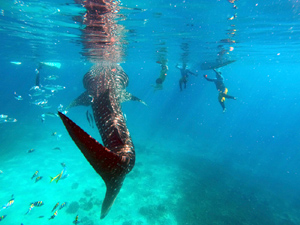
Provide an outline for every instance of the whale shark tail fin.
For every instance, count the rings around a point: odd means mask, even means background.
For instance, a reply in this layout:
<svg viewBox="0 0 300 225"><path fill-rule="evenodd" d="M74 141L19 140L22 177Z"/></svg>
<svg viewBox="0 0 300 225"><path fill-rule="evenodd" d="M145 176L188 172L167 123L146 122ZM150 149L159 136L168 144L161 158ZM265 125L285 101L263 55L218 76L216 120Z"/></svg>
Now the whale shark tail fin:
<svg viewBox="0 0 300 225"><path fill-rule="evenodd" d="M58 113L71 137L82 153L97 173L101 176L105 183L107 188L104 201L103 201L101 213L101 220L106 216L114 202L122 186L126 174L126 170L121 167L122 164L121 159L118 155L106 148L89 135L76 124L65 115L58 111Z"/></svg>

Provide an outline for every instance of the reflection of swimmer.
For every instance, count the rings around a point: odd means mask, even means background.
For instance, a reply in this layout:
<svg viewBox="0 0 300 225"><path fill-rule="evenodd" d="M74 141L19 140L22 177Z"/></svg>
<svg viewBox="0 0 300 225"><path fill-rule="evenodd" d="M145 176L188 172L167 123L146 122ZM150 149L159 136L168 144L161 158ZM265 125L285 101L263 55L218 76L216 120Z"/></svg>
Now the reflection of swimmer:
<svg viewBox="0 0 300 225"><path fill-rule="evenodd" d="M215 79L211 79L206 76L208 75L204 75L204 78L209 81L215 83L216 87L219 92L218 100L222 107L224 112L226 111L225 104L225 102L224 104L226 98L232 99L236 100L238 98L228 95L227 96L228 90L225 86L224 81L224 79L220 72L219 72L214 69L215 73L216 73L216 77Z"/></svg>
<svg viewBox="0 0 300 225"><path fill-rule="evenodd" d="M38 68L35 69L36 74L36 78L35 85L36 86L40 87L40 70L42 67L42 63L39 63Z"/></svg>
<svg viewBox="0 0 300 225"><path fill-rule="evenodd" d="M222 46L224 45L218 45L218 52L216 62L220 64L222 64L224 61L224 55L227 54L228 54L228 53L224 47Z"/></svg>
<svg viewBox="0 0 300 225"><path fill-rule="evenodd" d="M186 84L188 80L188 74L192 74L192 75L196 76L198 75L192 72L188 69L186 69L186 65L187 64L183 63L182 67L179 67L177 63L176 68L180 70L181 74L181 79L179 81L180 91L182 91L182 84L184 84L184 88L186 88Z"/></svg>
<svg viewBox="0 0 300 225"><path fill-rule="evenodd" d="M151 85L153 86L155 91L157 90L161 90L163 89L163 85L162 85L165 80L165 79L167 75L168 70L167 61L159 62L158 60L157 63L161 64L161 69L159 78L156 79L156 83L155 85Z"/></svg>

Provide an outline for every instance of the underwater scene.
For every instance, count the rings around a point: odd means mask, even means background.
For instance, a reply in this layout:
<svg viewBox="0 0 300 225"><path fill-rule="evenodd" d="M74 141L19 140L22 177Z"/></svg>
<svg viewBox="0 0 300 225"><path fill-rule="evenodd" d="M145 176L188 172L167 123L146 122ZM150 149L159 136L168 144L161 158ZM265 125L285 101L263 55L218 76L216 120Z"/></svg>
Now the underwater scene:
<svg viewBox="0 0 300 225"><path fill-rule="evenodd" d="M124 0L7 0L0 2L0 31L1 37L0 72L0 225L74 224L87 225L105 224L110 225L300 225L300 75L300 0L245 1L239 0L152 0L148 1Z"/></svg>

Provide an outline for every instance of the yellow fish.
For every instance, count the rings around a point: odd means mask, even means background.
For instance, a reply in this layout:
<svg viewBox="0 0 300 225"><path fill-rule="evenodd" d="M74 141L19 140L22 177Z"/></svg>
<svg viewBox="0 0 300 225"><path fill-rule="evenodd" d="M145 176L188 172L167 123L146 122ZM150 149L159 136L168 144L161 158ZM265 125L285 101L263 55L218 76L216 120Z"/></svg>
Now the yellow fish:
<svg viewBox="0 0 300 225"><path fill-rule="evenodd" d="M54 181L55 180L56 180L56 184L60 179L63 179L69 176L68 175L66 172L66 167L64 167L64 169L60 172L62 173L60 173L54 177L49 177L51 178L50 183Z"/></svg>

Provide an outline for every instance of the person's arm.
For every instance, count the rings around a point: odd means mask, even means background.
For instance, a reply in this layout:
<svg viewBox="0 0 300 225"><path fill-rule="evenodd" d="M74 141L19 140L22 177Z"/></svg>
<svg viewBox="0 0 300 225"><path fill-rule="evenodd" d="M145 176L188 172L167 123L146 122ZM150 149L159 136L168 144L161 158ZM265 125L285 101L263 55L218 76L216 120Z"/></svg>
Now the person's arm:
<svg viewBox="0 0 300 225"><path fill-rule="evenodd" d="M211 79L206 76L208 75L203 75L203 76L206 80L211 82L215 82L216 79Z"/></svg>
<svg viewBox="0 0 300 225"><path fill-rule="evenodd" d="M195 73L194 73L189 70L187 70L188 73L193 75L197 77L199 75Z"/></svg>

